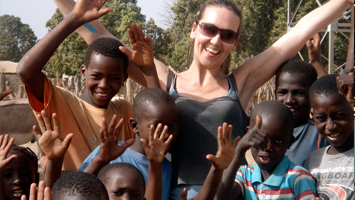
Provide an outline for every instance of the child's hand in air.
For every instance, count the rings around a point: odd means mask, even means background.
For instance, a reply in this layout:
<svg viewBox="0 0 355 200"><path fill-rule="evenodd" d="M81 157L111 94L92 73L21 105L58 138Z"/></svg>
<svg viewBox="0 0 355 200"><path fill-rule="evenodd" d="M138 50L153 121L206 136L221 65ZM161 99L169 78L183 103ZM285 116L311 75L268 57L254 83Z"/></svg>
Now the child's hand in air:
<svg viewBox="0 0 355 200"><path fill-rule="evenodd" d="M252 147L256 148L257 149L265 150L267 148L269 140L266 133L261 130L260 129L262 124L262 120L261 116L257 115L256 114L256 119L255 126L244 135L238 144L237 148L237 152L245 152Z"/></svg>
<svg viewBox="0 0 355 200"><path fill-rule="evenodd" d="M12 155L8 157L7 156L13 144L15 139L13 138L12 137L9 141L9 135L7 134L5 135L0 135L0 171L2 171L13 159L17 158L17 155Z"/></svg>
<svg viewBox="0 0 355 200"><path fill-rule="evenodd" d="M153 125L151 125L150 128L149 136L149 140L148 142L144 139L142 137L141 141L145 150L147 158L148 158L151 163L158 164L162 163L163 159L167 152L171 143L173 140L173 135L168 135L168 128L165 124L164 128L160 122L158 125L155 130Z"/></svg>
<svg viewBox="0 0 355 200"><path fill-rule="evenodd" d="M348 75L337 76L337 85L339 93L344 96L352 107L354 106L354 75L353 73L349 73Z"/></svg>
<svg viewBox="0 0 355 200"><path fill-rule="evenodd" d="M217 141L218 145L218 150L215 156L211 154L207 154L206 158L211 161L214 167L219 170L223 170L227 168L233 159L235 155L235 148L240 139L240 137L236 138L232 143L231 138L233 128L232 125L228 125L227 123L223 123L223 127L219 126L218 129Z"/></svg>
<svg viewBox="0 0 355 200"><path fill-rule="evenodd" d="M121 46L119 47L122 52L126 54L130 61L143 70L146 69L151 69L151 68L154 64L154 53L151 41L149 37L144 34L142 29L140 25L133 23L132 24L131 29L128 29L129 38L132 50L131 51L129 50L125 47Z"/></svg>
<svg viewBox="0 0 355 200"><path fill-rule="evenodd" d="M44 181L40 181L39 183L38 190L38 195L36 189L37 185L36 183L32 183L30 189L30 191L29 200L51 200L51 194L50 189L49 187L45 187L45 183ZM27 200L27 199L26 195L22 195L21 198L21 200Z"/></svg>
<svg viewBox="0 0 355 200"><path fill-rule="evenodd" d="M50 118L47 114L46 111L42 110L41 114L37 114L36 117L40 127L40 131L37 126L34 126L33 129L36 133L38 137L40 147L42 151L46 156L50 160L63 159L66 152L69 146L73 136L73 133L69 133L63 140L61 133L60 127L60 123L56 114L57 113L53 113L52 117L53 123L53 129Z"/></svg>
<svg viewBox="0 0 355 200"><path fill-rule="evenodd" d="M117 122L117 117L115 114L111 120L110 124L107 128L107 124L106 119L103 119L101 131L100 129L100 149L98 155L98 159L102 162L106 164L122 155L127 148L133 144L134 140L132 139L127 140L122 146L118 145L118 142L121 129L123 125L123 119L120 119L118 123Z"/></svg>

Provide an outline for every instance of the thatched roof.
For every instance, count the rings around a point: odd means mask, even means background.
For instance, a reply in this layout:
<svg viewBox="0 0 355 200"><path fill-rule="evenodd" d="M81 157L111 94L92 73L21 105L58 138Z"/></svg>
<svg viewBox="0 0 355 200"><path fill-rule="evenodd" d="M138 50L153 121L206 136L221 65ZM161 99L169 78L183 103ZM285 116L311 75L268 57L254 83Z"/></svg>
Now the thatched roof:
<svg viewBox="0 0 355 200"><path fill-rule="evenodd" d="M10 61L0 61L0 72L7 73L18 73L16 72L17 64L19 64L11 61Z"/></svg>

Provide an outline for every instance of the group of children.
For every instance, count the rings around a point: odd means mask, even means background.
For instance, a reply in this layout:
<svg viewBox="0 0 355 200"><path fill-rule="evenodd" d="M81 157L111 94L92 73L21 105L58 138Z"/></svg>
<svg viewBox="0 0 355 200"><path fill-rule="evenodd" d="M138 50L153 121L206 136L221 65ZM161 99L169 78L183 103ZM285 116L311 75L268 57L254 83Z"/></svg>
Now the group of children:
<svg viewBox="0 0 355 200"><path fill-rule="evenodd" d="M108 7L100 10L106 1L93 1L94 6L89 6L87 2L79 0L71 13L54 29L31 49L18 64L18 73L25 85L30 104L39 123L39 127L34 127L42 152L42 156L39 161L44 173L44 181L39 182L37 157L30 149L13 145L14 141L7 136L0 136L1 199L152 199L169 199L172 174L172 165L166 156L178 135L178 113L174 99L166 92L157 88L148 88L138 93L134 99L133 106L124 100L112 100L128 77L129 64L128 59L141 68L145 80L154 77L156 72L144 68L154 65L150 40L144 36L139 28L130 31L132 54L127 51L118 40L110 38L100 38L91 43L80 71L86 83L86 90L79 98L63 89L53 85L41 71L45 64L62 41L78 27L111 11ZM283 64L277 71L275 86L276 101L263 102L256 106L252 112L246 134L233 140L231 136L233 127L225 123L218 128L217 138L218 150L215 155L206 155L206 159L211 161L212 165L203 185L194 199L317 199L352 199L354 195L354 129L353 100L354 89L353 74L345 76L325 75L317 80L317 71L306 61L292 60ZM240 165L249 148L256 164L252 166ZM183 190L180 199L186 199L187 191ZM308 117L312 109L312 118Z"/></svg>

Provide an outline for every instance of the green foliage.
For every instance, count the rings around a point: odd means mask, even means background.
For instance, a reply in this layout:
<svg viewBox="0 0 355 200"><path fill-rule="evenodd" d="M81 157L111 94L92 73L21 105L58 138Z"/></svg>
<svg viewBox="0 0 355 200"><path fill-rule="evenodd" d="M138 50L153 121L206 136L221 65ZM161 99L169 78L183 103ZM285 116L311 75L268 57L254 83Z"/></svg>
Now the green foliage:
<svg viewBox="0 0 355 200"><path fill-rule="evenodd" d="M20 18L12 15L4 15L0 17L0 60L7 60L17 62L26 54L29 49L33 47L36 42L37 38L31 28L27 24L23 24Z"/></svg>

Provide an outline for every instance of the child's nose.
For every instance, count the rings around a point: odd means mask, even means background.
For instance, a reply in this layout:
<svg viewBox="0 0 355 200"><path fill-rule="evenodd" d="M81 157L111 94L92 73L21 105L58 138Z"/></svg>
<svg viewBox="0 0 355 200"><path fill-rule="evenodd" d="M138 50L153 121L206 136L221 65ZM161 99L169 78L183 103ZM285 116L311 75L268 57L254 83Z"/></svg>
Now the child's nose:
<svg viewBox="0 0 355 200"><path fill-rule="evenodd" d="M287 104L291 104L293 102L294 98L292 94L288 94L287 93L286 98L284 102Z"/></svg>
<svg viewBox="0 0 355 200"><path fill-rule="evenodd" d="M23 182L22 179L18 178L20 177L15 177L14 181L13 182L14 185L19 185Z"/></svg>
<svg viewBox="0 0 355 200"><path fill-rule="evenodd" d="M109 85L109 83L107 79L102 79L101 81L100 79L99 86L101 88L107 88Z"/></svg>
<svg viewBox="0 0 355 200"><path fill-rule="evenodd" d="M331 132L335 130L336 126L336 122L335 124L333 120L329 118L327 121L326 125L326 129Z"/></svg>

